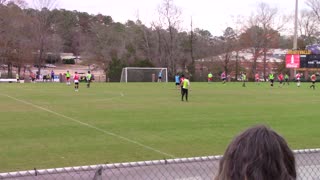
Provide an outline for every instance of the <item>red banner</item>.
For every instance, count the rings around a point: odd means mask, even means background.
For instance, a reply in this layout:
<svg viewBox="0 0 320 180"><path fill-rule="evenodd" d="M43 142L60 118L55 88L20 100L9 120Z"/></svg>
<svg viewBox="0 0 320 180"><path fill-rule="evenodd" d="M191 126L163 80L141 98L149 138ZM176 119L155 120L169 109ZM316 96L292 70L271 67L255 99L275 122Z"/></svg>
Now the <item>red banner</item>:
<svg viewBox="0 0 320 180"><path fill-rule="evenodd" d="M298 54L287 54L286 57L286 68L300 68L300 55Z"/></svg>

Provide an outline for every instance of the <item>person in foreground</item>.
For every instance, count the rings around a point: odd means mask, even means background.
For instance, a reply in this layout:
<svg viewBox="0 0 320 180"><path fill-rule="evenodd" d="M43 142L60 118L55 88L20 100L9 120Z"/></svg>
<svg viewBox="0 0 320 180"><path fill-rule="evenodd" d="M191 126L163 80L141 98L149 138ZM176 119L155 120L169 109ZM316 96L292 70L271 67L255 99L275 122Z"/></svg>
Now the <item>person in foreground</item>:
<svg viewBox="0 0 320 180"><path fill-rule="evenodd" d="M271 129L263 125L259 125L248 129L233 139L233 140L229 145L223 157L220 162L218 174L215 178L215 180L295 180L297 175L296 174L294 154L288 146L284 138Z"/></svg>

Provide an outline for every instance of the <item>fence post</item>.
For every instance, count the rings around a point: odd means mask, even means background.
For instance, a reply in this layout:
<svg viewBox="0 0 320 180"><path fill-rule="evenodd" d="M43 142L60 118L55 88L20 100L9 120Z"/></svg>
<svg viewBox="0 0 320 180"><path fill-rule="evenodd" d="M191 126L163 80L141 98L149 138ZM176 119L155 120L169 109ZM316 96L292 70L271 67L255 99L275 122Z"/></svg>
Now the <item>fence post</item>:
<svg viewBox="0 0 320 180"><path fill-rule="evenodd" d="M103 167L102 166L100 167L99 168L95 173L93 180L102 180L102 173Z"/></svg>

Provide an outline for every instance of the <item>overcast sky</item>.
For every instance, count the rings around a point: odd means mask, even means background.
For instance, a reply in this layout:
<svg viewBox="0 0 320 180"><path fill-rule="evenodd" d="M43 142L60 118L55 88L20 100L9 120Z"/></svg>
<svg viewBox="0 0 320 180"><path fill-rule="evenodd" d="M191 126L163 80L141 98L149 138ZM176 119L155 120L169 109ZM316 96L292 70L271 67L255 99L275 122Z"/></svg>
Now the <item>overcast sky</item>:
<svg viewBox="0 0 320 180"><path fill-rule="evenodd" d="M220 35L227 26L232 26L233 18L239 15L244 16L249 16L256 8L258 3L264 2L269 4L272 7L277 7L280 11L289 14L294 14L295 4L295 0L219 0L174 0L174 4L182 10L182 26L183 30L188 30L191 17L192 16L195 27L208 30L214 35ZM100 13L106 15L110 15L114 21L125 23L128 19L133 20L137 20L138 15L144 24L148 25L153 21L157 21L157 11L158 7L164 0L58 0L58 9L74 10L87 12L90 14L96 14ZM308 8L305 4L305 0L299 0L299 9ZM27 0L30 6L32 6L32 0Z"/></svg>

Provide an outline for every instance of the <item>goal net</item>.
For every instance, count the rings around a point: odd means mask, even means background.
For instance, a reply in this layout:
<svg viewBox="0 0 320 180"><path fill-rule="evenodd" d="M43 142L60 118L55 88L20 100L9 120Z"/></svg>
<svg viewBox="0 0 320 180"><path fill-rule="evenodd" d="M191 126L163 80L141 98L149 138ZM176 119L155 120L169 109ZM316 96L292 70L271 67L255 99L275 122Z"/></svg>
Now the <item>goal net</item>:
<svg viewBox="0 0 320 180"><path fill-rule="evenodd" d="M127 68L123 68L122 71L120 82L158 82L159 76L161 76L161 82L168 82L168 73L167 68L163 68L143 67L125 67Z"/></svg>

